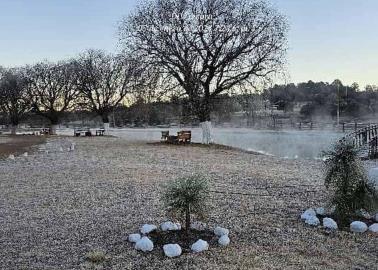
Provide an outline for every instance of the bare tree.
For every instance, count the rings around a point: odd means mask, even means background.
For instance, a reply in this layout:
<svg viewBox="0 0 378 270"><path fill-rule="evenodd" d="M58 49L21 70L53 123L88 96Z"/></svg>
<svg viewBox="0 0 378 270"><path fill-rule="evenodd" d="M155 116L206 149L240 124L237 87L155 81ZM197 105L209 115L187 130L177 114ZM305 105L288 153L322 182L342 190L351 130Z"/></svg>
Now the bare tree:
<svg viewBox="0 0 378 270"><path fill-rule="evenodd" d="M0 107L1 111L5 113L9 119L11 126L11 134L16 134L16 130L20 120L25 117L26 113L30 110L31 106L26 94L27 85L27 81L20 70L21 69L4 69L0 70L1 74L0 79Z"/></svg>
<svg viewBox="0 0 378 270"><path fill-rule="evenodd" d="M124 101L126 95L135 90L143 84L141 80L142 76L142 68L137 61L127 57L121 56L113 56L100 50L89 50L80 56L77 62L79 73L79 88L84 99L89 109L102 117L106 133L109 127L109 116L115 107Z"/></svg>
<svg viewBox="0 0 378 270"><path fill-rule="evenodd" d="M286 50L286 35L288 26L285 18L263 1L233 0L189 0L185 1L167 0L151 0L139 6L137 11L124 19L120 26L120 38L125 46L125 51L131 51L146 62L161 68L165 78L170 78L169 83L176 82L187 96L194 112L201 123L204 143L211 143L211 126L210 117L212 100L218 95L239 85L245 85L259 78L263 79L280 70L284 63Z"/></svg>
<svg viewBox="0 0 378 270"><path fill-rule="evenodd" d="M26 75L28 79L28 94L33 106L33 110L38 114L50 120L51 124L50 130L50 134L56 134L56 128L65 112L75 109L75 100L78 96L77 83L77 77L74 63L71 61L62 61L57 63L45 62L41 62L27 68Z"/></svg>

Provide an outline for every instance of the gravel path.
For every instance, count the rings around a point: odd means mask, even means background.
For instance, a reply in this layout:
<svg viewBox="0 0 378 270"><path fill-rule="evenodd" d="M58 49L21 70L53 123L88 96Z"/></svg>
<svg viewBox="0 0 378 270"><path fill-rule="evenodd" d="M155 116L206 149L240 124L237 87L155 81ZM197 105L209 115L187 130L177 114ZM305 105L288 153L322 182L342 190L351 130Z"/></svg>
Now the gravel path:
<svg viewBox="0 0 378 270"><path fill-rule="evenodd" d="M131 142L124 139L107 137L99 138L58 138L50 138L38 151L28 157L17 157L15 161L0 159L0 269L378 269L378 252L377 237L369 234L355 235L345 232L327 235L321 230L305 227L298 219L300 212L310 206L319 206L319 202L325 198L320 163L316 161L285 160L214 147L186 146L174 146ZM158 198L162 183L193 172L205 174L211 179L211 211L208 222L210 226L221 225L230 229L231 244L228 248L210 247L209 251L202 254L185 254L175 259L166 259L160 250L145 254L135 251L132 245L125 240L129 233L136 232L143 223L159 224L166 220ZM86 253L95 250L104 250L108 260L99 264L93 264L85 260ZM72 152L66 151L73 141L77 148ZM61 146L65 152L59 151Z"/></svg>

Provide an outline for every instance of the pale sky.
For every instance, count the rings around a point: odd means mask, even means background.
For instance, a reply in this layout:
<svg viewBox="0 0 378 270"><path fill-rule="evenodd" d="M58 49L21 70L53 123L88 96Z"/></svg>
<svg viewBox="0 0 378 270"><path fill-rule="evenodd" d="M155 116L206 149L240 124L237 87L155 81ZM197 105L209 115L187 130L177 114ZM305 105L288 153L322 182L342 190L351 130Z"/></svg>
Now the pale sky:
<svg viewBox="0 0 378 270"><path fill-rule="evenodd" d="M271 0L278 10L288 17L291 27L288 38L289 42L288 69L289 82L299 82L311 80L331 82L338 77L345 83L357 82L362 86L369 84L378 84L378 0ZM139 1L133 0L0 0L0 65L7 66L14 66L34 63L42 59L57 60L74 56L86 49L91 48L104 49L111 52L117 51L117 23L124 15L128 14Z"/></svg>

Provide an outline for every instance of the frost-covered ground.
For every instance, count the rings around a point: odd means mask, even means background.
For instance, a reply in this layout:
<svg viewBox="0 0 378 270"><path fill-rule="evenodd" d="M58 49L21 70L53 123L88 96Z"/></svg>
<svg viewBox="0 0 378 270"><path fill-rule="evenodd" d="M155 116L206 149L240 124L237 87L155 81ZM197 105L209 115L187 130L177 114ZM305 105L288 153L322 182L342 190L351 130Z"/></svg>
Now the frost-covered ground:
<svg viewBox="0 0 378 270"><path fill-rule="evenodd" d="M64 137L49 138L46 144L40 146L40 150L27 157L17 156L15 160L0 160L0 269L94 269L84 258L89 251L100 249L106 252L107 260L103 264L97 265L95 269L376 269L378 258L377 237L369 234L355 235L345 232L327 235L322 230L305 227L298 219L301 212L306 208L319 206L326 196L322 184L320 162L313 160L291 160L251 154L223 148L196 146L177 146L140 142L141 136L136 140L123 138L101 137L84 138ZM202 173L209 177L212 191L210 201L209 226L220 225L230 229L231 244L227 248L213 247L201 254L186 253L175 259L164 258L162 250L156 249L147 255L137 251L126 240L128 233L136 232L143 223L161 224L166 219L159 200L161 185L172 179L193 172ZM77 145L75 151L66 151L73 142Z"/></svg>
<svg viewBox="0 0 378 270"><path fill-rule="evenodd" d="M215 143L236 147L247 150L255 151L280 157L292 159L299 158L304 158L315 159L320 157L323 150L327 150L336 140L345 134L329 131L306 131L292 130L280 131L258 130L243 128L213 128L213 138ZM161 136L161 131L165 130L169 130L171 134L175 134L180 130L187 129L192 131L192 136L193 142L201 142L202 132L200 128L177 128L163 129L157 128L135 129L111 129L110 134L131 140L158 141ZM73 135L73 130L60 130L60 134Z"/></svg>

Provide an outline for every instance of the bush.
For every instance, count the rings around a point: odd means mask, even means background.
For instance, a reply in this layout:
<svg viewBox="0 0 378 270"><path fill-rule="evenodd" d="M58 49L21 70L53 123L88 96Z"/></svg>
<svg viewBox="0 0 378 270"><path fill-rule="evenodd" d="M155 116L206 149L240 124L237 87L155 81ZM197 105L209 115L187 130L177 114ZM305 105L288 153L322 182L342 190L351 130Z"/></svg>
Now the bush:
<svg viewBox="0 0 378 270"><path fill-rule="evenodd" d="M207 179L201 176L197 175L191 176L177 179L171 182L165 187L165 191L162 197L162 199L167 210L170 215L177 218L182 221L186 220L185 221L185 229L188 234L191 222L191 215L195 215L200 218L203 218L206 212L207 205L208 191L208 183Z"/></svg>
<svg viewBox="0 0 378 270"><path fill-rule="evenodd" d="M371 210L375 205L377 197L377 193L372 183L369 183L366 174L359 157L357 150L350 141L344 141L344 140L337 143L331 151L325 153L327 157L325 162L326 172L325 183L326 187L334 192L332 196L331 202L335 207L335 216L341 224L346 225L349 218L355 215L356 210L362 209Z"/></svg>

